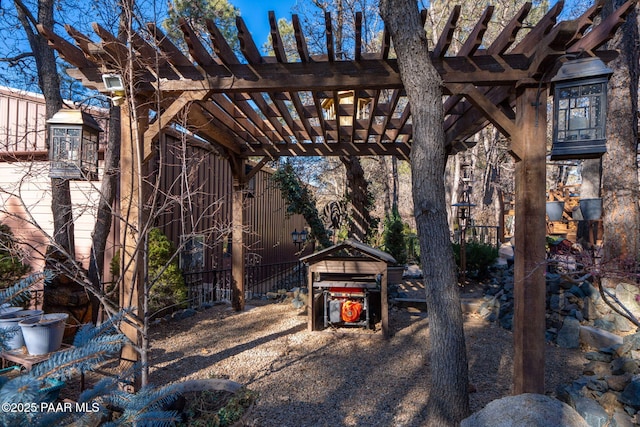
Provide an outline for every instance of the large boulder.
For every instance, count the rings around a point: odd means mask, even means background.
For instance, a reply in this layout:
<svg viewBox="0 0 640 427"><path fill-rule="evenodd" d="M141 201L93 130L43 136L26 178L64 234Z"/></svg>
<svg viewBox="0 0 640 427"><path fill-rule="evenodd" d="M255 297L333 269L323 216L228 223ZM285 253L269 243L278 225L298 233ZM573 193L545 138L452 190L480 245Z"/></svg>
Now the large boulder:
<svg viewBox="0 0 640 427"><path fill-rule="evenodd" d="M553 398L544 395L534 394L522 394L515 396L510 396L490 402L485 408L462 421L461 427L581 427L589 427L586 421L570 406ZM557 423L562 419L562 424Z"/></svg>
<svg viewBox="0 0 640 427"><path fill-rule="evenodd" d="M616 286L615 293L617 298L623 306L629 310L635 317L640 317L640 304L636 298L638 294L639 290L637 284L625 283L621 283Z"/></svg>

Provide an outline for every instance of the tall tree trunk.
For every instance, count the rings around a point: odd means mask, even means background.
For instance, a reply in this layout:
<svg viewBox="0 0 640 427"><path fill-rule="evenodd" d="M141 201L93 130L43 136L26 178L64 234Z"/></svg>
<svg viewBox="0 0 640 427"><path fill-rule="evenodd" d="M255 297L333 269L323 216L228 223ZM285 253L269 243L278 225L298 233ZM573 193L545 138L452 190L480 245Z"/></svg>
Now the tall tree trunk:
<svg viewBox="0 0 640 427"><path fill-rule="evenodd" d="M391 156L392 172L392 210L397 210L399 202L399 189L398 166L398 160L396 156Z"/></svg>
<svg viewBox="0 0 640 427"><path fill-rule="evenodd" d="M373 224L373 219L370 213L371 209L369 198L369 194L368 183L364 175L364 171L358 157L352 156L341 156L340 159L346 168L347 181L348 185L348 193L347 197L351 204L350 236L362 242L366 242L371 228Z"/></svg>
<svg viewBox="0 0 640 427"><path fill-rule="evenodd" d="M382 156L379 160L383 170L383 177L382 181L384 202L383 201L384 213L384 218L390 217L392 210L392 186L395 181L393 176L393 172L390 166L390 161L391 157L387 156Z"/></svg>
<svg viewBox="0 0 640 427"><path fill-rule="evenodd" d="M45 98L46 114L47 119L51 118L63 105L60 89L60 80L57 70L54 52L48 45L46 39L40 36L35 27L38 22L49 28L53 28L55 23L54 18L55 1L51 0L38 0L37 16L33 16L26 5L20 0L14 0L19 19L27 37L31 51L35 60L38 74L38 84ZM74 255L74 229L69 181L53 177L51 181L52 191L52 211L54 219L54 240L59 249L65 252L73 259Z"/></svg>
<svg viewBox="0 0 640 427"><path fill-rule="evenodd" d="M609 97L607 128L607 151L602 160L604 247L605 275L606 267L615 268L628 262L635 263L640 249L640 223L637 158L638 140L638 105L639 51L640 39L638 29L638 12L633 10L610 43L610 48L617 49L620 54L609 66L615 71L608 85ZM621 6L623 0L613 0L605 5L603 16L611 13L612 9Z"/></svg>
<svg viewBox="0 0 640 427"><path fill-rule="evenodd" d="M97 216L92 236L92 248L88 274L92 285L96 291L102 292L101 286L104 275L104 259L106 244L111 228L113 216L113 204L117 192L119 173L120 147L120 107L112 107L110 111L108 145L105 151L104 166ZM98 298L92 297L92 319L94 323L98 321L99 303Z"/></svg>
<svg viewBox="0 0 640 427"><path fill-rule="evenodd" d="M413 139L411 156L413 193L416 219L421 248L421 258L426 288L426 296L430 325L430 357L431 385L425 413L427 426L457 426L469 412L468 388L468 369L461 308L456 278L455 266L447 224L444 179L446 156L444 141L441 78L430 61L425 33L422 27L416 2L412 0L380 0L380 12L391 35L398 58L399 71L411 105L413 125Z"/></svg>

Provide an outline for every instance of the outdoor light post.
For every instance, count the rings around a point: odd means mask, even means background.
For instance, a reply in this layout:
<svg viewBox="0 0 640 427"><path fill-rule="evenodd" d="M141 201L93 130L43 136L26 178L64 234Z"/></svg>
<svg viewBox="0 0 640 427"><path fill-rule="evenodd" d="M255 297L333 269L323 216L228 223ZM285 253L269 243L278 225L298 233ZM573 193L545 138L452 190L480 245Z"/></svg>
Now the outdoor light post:
<svg viewBox="0 0 640 427"><path fill-rule="evenodd" d="M590 57L565 62L551 80L554 92L553 117L553 142L550 160L580 159L597 158L602 156L606 151L607 82L613 71L609 68L597 57Z"/></svg>
<svg viewBox="0 0 640 427"><path fill-rule="evenodd" d="M299 252L302 246L306 241L307 239L308 233L306 229L304 229L299 232L295 228L294 230L291 234L293 243L297 246L297 248L298 252Z"/></svg>
<svg viewBox="0 0 640 427"><path fill-rule="evenodd" d="M457 208L457 215L460 237L460 264L461 282L464 287L466 280L466 234L467 228L471 219L471 207L476 206L469 202L467 194L466 201L464 194L467 192L463 192L463 199L461 202L453 204L452 206Z"/></svg>
<svg viewBox="0 0 640 427"><path fill-rule="evenodd" d="M98 147L99 135L102 130L99 125L91 115L80 110L62 109L47 121L49 144L50 178L56 178L78 180L98 180Z"/></svg>

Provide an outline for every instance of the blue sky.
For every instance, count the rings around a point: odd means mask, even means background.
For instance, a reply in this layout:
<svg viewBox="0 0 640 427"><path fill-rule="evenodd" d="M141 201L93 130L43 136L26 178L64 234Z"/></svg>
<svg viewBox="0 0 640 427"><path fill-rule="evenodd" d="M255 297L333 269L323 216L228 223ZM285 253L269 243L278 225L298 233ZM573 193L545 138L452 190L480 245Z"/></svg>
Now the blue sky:
<svg viewBox="0 0 640 427"><path fill-rule="evenodd" d="M264 0L260 1L252 0L229 0L229 2L239 9L242 16L257 45L260 46L266 42L270 30L268 18L268 12L272 10L274 11L277 19L284 18L291 20L291 8L296 4L298 0Z"/></svg>

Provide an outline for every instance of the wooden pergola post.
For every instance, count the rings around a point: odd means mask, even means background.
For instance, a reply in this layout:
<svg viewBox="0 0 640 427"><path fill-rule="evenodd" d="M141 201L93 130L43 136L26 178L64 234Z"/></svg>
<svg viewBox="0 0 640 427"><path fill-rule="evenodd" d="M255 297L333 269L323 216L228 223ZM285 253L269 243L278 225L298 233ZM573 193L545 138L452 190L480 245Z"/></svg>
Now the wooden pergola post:
<svg viewBox="0 0 640 427"><path fill-rule="evenodd" d="M142 114L136 114L139 120L135 120L129 104L125 103L121 108L121 151L120 166L121 170L120 181L120 212L122 213L120 270L122 279L120 293L120 308L132 310L132 316L127 316L127 321L122 323L121 330L134 345L139 347L142 341L142 337L139 329L142 325L144 294L145 266L145 248L142 240L141 229L145 223L146 213L143 208L143 174L142 170L144 155L143 133L146 127L140 120ZM131 345L126 345L123 349L121 355L121 363L128 365L137 362L140 358L138 351ZM128 322L135 320L138 324L138 328ZM138 376L135 380L136 386L140 385Z"/></svg>
<svg viewBox="0 0 640 427"><path fill-rule="evenodd" d="M243 191L250 175L244 170L246 158L257 156L273 159L282 156L392 155L409 160L413 129L397 60L389 57L390 43L389 31L385 31L380 52L376 56L362 54L361 34L357 32L353 60L336 60L331 31L327 31L327 55L311 57L297 14L292 17L300 62L288 62L274 14L270 18L274 57L262 56L241 17L236 18L241 54L240 60L214 22L206 22L211 39L206 41L184 20L180 24L187 53L171 42L154 24L148 24L155 41L145 32L127 44L97 25L94 29L102 42L87 42L93 38L67 26L70 37L76 40L77 47L51 30L38 25L38 30L73 68L67 72L88 87L109 93L100 76L105 69L122 69L117 59L132 49L143 60L134 62L137 93L151 105L159 98L163 102L156 111L158 125L145 134L146 147L182 110L186 111L186 127L209 145L228 155L234 176L232 210L232 264L233 308L244 309ZM444 102L446 145L451 154L469 148L465 142L489 122L511 139L512 151L518 162L516 168L515 340L514 393L544 392L545 301L545 189L546 91L539 87L557 59L566 54L597 54L606 60L617 53L601 49L637 4L637 0L629 0L604 19L597 19L603 4L598 2L574 20L557 22L564 3L558 1L523 38L516 37L532 6L526 3L487 48L479 49L494 9L489 5L457 53L449 54L461 9L455 7L430 56L450 95ZM123 301L135 307L143 281L135 261L130 272L125 260L133 258L137 237L141 187L123 178L121 210L131 222L123 230L123 241L129 245L123 255L123 272L130 294L122 294ZM354 111L336 109L335 123L324 119L323 99L333 98L336 106L339 91L354 91ZM132 167L130 177L140 177L139 160L122 156L123 174ZM357 97L371 99L370 118L357 118ZM123 153L137 153L136 138L123 139ZM123 110L123 136L137 128ZM514 89L517 95L515 124L512 113ZM406 105L400 117L395 117L396 105ZM211 40L217 59L204 47ZM341 115L351 117L349 126L340 122ZM378 111L385 112L381 126L377 124ZM163 57L160 64L151 58Z"/></svg>
<svg viewBox="0 0 640 427"><path fill-rule="evenodd" d="M545 336L545 238L546 234L545 213L546 159L546 131L547 127L546 106L546 89L542 90L532 87L519 90L516 102L516 131L512 136L513 152L517 156L515 186L515 211L514 308L514 394L531 393L544 394Z"/></svg>
<svg viewBox="0 0 640 427"><path fill-rule="evenodd" d="M231 255L232 267L231 271L232 297L232 308L236 311L240 311L244 310L245 304L245 258L244 235L244 197L246 186L246 175L245 170L246 162L241 159L234 161L230 161L233 176L232 193L232 251Z"/></svg>

